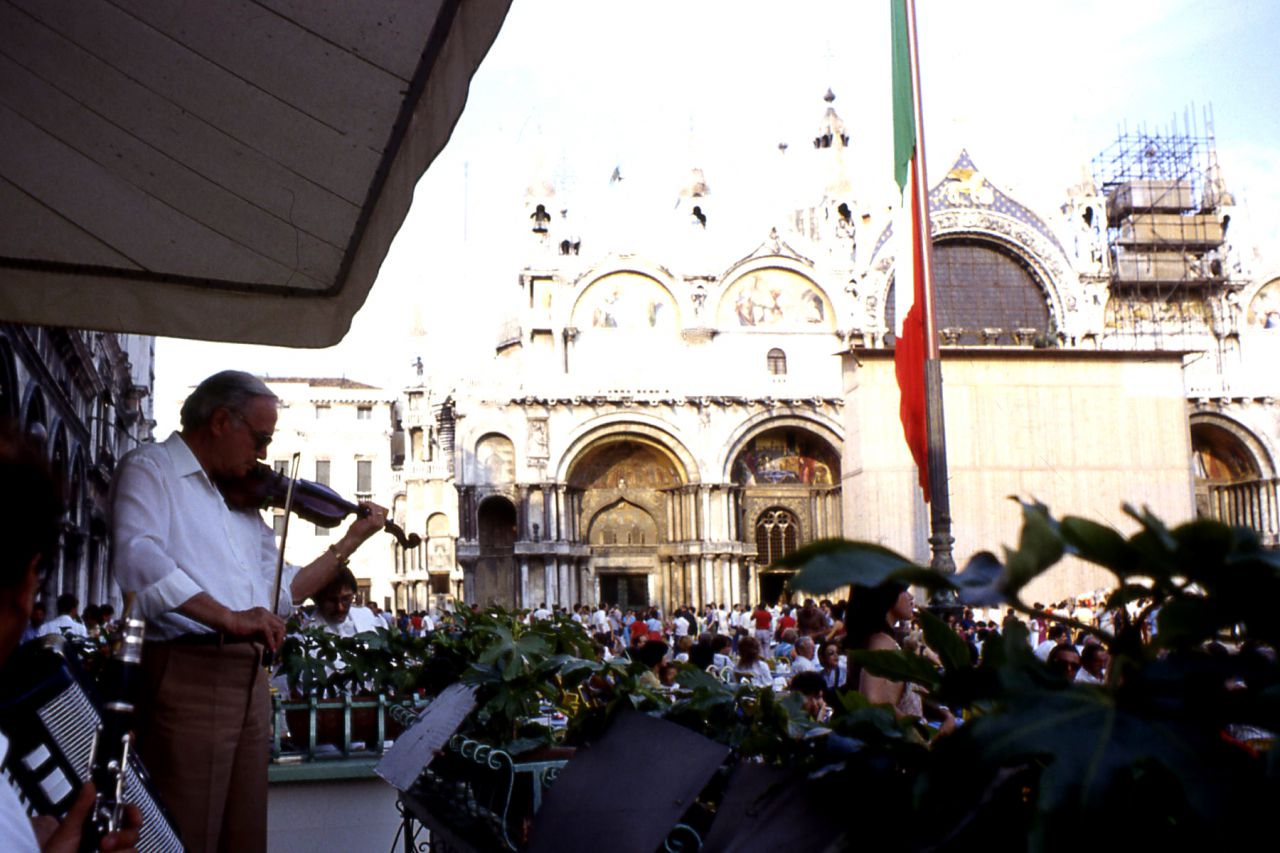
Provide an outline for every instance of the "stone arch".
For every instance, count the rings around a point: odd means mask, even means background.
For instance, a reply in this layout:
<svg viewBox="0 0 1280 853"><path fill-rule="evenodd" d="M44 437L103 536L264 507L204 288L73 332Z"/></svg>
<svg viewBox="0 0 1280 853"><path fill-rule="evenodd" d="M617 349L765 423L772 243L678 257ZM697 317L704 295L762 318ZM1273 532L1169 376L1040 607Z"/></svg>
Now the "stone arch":
<svg viewBox="0 0 1280 853"><path fill-rule="evenodd" d="M515 448L511 439L504 434L492 431L481 436L475 443L474 457L477 482L490 485L502 483L511 483L515 481Z"/></svg>
<svg viewBox="0 0 1280 853"><path fill-rule="evenodd" d="M1280 274L1259 280L1259 284L1246 290L1242 295L1241 304L1243 311L1241 328L1251 331L1263 331L1272 332L1280 337Z"/></svg>
<svg viewBox="0 0 1280 853"><path fill-rule="evenodd" d="M681 306L672 289L657 276L649 272L628 266L606 270L586 281L579 289L569 316L569 325L581 330L595 329L676 330L681 325Z"/></svg>
<svg viewBox="0 0 1280 853"><path fill-rule="evenodd" d="M596 442L629 439L649 444L672 460L683 484L701 481L698 463L683 440L664 422L654 417L638 414L606 415L580 426L570 438L556 468L556 480L568 483L570 469L582 454Z"/></svg>
<svg viewBox="0 0 1280 853"><path fill-rule="evenodd" d="M1195 471L1198 480L1203 468L1206 480L1221 482L1232 482L1247 479L1274 477L1276 469L1273 460L1264 443L1250 430L1229 416L1214 412L1194 412L1189 419Z"/></svg>
<svg viewBox="0 0 1280 853"><path fill-rule="evenodd" d="M830 297L809 272L799 269L794 264L780 263L776 257L735 269L730 273L733 277L723 289L716 311L716 327L737 331L801 331L830 332L836 329L836 309Z"/></svg>
<svg viewBox="0 0 1280 853"><path fill-rule="evenodd" d="M651 546L658 544L660 533L658 525L651 513L639 505L624 498L620 498L612 503L599 509L592 518L587 528L587 543L593 545Z"/></svg>
<svg viewBox="0 0 1280 853"><path fill-rule="evenodd" d="M1032 342L1014 337L1018 329L1031 329L1052 337L1062 325L1063 307L1049 268L1035 252L1005 235L976 230L941 230L934 228L932 240L935 260L934 275L938 313L937 325L944 343L970 345L985 343L980 331L987 327L1004 329L1003 335L990 342L1007 344ZM998 267L1006 280L1024 301L1013 310L989 289L972 289L970 295L986 295L992 302L970 310L962 286L950 287L940 277L939 249L945 259L952 251L958 255L963 252ZM882 300L883 328L892 332L896 319L896 263L888 276ZM948 328L965 329L955 340L946 340ZM1017 281L1019 271L1025 276L1025 284ZM1035 287L1034 295L1026 292L1029 287ZM976 314L972 323L967 319Z"/></svg>
<svg viewBox="0 0 1280 853"><path fill-rule="evenodd" d="M437 511L429 516L426 523L426 558L429 572L438 572L451 571L454 564L454 547L449 516Z"/></svg>
<svg viewBox="0 0 1280 853"><path fill-rule="evenodd" d="M43 444L49 440L49 427L47 411L43 393L39 388L32 384L28 391L27 398L23 407L22 426L24 433Z"/></svg>
<svg viewBox="0 0 1280 853"><path fill-rule="evenodd" d="M438 536L446 536L450 535L450 524L448 516L445 513L437 512L432 514L427 518L426 529L427 537Z"/></svg>
<svg viewBox="0 0 1280 853"><path fill-rule="evenodd" d="M478 554L473 572L473 589L472 600L484 606L494 603L507 607L515 606L518 601L519 578L514 557L514 547L517 536L517 512L513 502L503 495L489 495L482 499L477 508Z"/></svg>
<svg viewBox="0 0 1280 853"><path fill-rule="evenodd" d="M780 427L792 427L810 432L827 443L839 461L843 449L842 432L839 424L833 420L817 413L797 413L780 415L773 412L764 412L746 420L735 429L726 444L727 452L721 461L720 474L723 482L732 480L732 466L748 442L766 431Z"/></svg>
<svg viewBox="0 0 1280 853"><path fill-rule="evenodd" d="M1275 472L1273 459L1257 436L1230 417L1216 412L1199 412L1191 414L1190 425L1195 504L1197 516L1251 527L1271 537L1275 537L1274 492L1269 483L1274 482Z"/></svg>
<svg viewBox="0 0 1280 853"><path fill-rule="evenodd" d="M840 461L838 449L806 426L795 426L784 424L773 424L756 432L748 439L742 442L730 465L729 478L739 486L789 485L804 486L835 486L840 484Z"/></svg>

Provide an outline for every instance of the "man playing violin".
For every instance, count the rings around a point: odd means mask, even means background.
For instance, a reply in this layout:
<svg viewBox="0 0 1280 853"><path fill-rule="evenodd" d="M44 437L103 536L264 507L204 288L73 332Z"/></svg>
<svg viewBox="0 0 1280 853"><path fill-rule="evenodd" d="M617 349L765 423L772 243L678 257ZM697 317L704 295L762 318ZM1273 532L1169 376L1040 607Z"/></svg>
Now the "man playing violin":
<svg viewBox="0 0 1280 853"><path fill-rule="evenodd" d="M139 753L190 851L258 851L266 849L266 807L270 704L262 652L279 647L292 606L321 590L358 547L385 525L386 509L367 503L368 515L353 522L341 539L305 567L285 566L279 595L274 601L278 553L273 534L257 510L227 500L219 487L245 478L266 455L277 421L277 398L261 380L241 371L223 371L204 380L186 400L181 411L182 429L161 443L141 446L123 457L116 477L113 507L115 577L124 591L137 593L136 606L148 620L137 733Z"/></svg>

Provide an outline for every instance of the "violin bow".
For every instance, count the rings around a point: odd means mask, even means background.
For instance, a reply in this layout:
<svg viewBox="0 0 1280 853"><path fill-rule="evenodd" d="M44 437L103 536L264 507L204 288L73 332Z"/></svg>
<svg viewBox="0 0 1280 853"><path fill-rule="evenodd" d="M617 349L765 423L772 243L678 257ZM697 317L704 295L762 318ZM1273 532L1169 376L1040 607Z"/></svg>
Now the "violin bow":
<svg viewBox="0 0 1280 853"><path fill-rule="evenodd" d="M272 613L278 611L278 604L281 591L285 552L285 544L287 539L294 494L294 485L297 479L298 469L300 465L300 452L294 452L292 456L288 486L287 486L284 510L284 520L278 552L272 607Z"/></svg>

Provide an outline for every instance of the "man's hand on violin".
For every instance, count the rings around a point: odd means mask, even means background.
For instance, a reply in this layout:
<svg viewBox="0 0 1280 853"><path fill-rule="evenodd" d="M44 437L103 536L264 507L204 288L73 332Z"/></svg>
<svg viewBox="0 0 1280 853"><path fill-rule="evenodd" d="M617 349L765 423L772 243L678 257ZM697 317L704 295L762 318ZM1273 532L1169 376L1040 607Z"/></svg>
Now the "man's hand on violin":
<svg viewBox="0 0 1280 853"><path fill-rule="evenodd" d="M255 607L250 609L238 611L229 611L222 629L227 634L234 637L260 640L273 652L278 649L285 635L285 620L263 607Z"/></svg>
<svg viewBox="0 0 1280 853"><path fill-rule="evenodd" d="M353 545L357 547L373 535L382 531L388 519L388 509L369 501L360 501L360 507L369 509L368 515L353 521L347 533Z"/></svg>

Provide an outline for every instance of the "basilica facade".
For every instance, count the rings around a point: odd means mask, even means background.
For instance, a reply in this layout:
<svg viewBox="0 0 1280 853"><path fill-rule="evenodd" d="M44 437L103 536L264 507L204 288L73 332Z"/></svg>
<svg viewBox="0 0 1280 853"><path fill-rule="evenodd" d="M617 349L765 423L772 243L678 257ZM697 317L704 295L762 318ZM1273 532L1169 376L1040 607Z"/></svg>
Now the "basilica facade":
<svg viewBox="0 0 1280 853"><path fill-rule="evenodd" d="M525 198L525 254L491 371L444 394L419 387L417 471L426 495L451 482L455 492L405 515L412 528L431 513L439 545L439 583L424 573L422 585L475 602L524 606L602 602L633 606L773 601L794 593L776 559L815 539L843 535L877 541L924 559L925 517L897 422L896 397L853 399L850 366L891 358L896 301L895 199L849 179L855 146L829 95L814 136L782 156L805 159L767 222L732 229L702 169L673 191L674 211L651 212L604 236L585 235L551 180L535 180ZM973 393L947 417L963 526L956 558L1017 539L989 521L1015 515L1007 495L1061 497L1058 508L1113 520L1123 499L1152 505L1174 522L1199 515L1251 526L1273 545L1278 541L1275 456L1280 447L1277 383L1268 368L1280 348L1280 271L1270 275L1231 223L1242 218L1218 166L1212 138L1173 133L1120 138L1053 210L1033 210L1006 190L998 173L961 151L931 184L932 243L944 372ZM1085 592L1092 579L1072 575L1046 594ZM996 410L1013 428L988 431L981 416Z"/></svg>
<svg viewBox="0 0 1280 853"><path fill-rule="evenodd" d="M459 525L456 551L467 600L528 606L601 602L635 606L773 601L790 594L789 573L772 564L808 541L841 535L842 400L839 356L854 308L849 280L852 239L851 214L824 227L827 246L795 227L800 216L788 209L769 227L735 231L701 169L693 169L683 186L672 187L675 207L604 237L583 236L549 182L535 182L526 197L528 261L520 272L515 314L498 341L495 380L461 389L451 411ZM844 131L830 109L814 146L838 177L842 142L830 143ZM812 204L824 205L822 182L813 188Z"/></svg>

